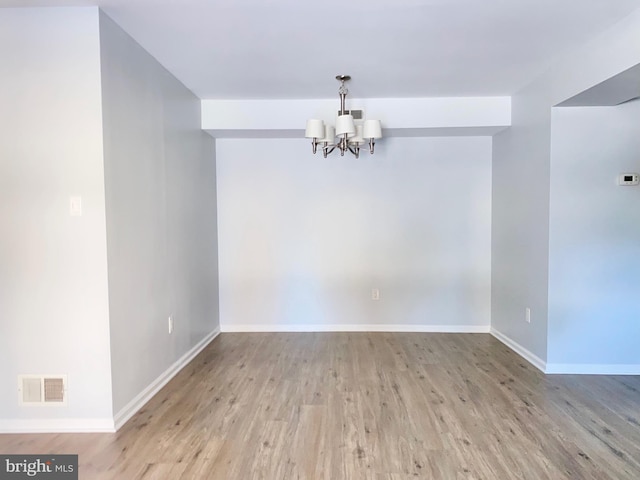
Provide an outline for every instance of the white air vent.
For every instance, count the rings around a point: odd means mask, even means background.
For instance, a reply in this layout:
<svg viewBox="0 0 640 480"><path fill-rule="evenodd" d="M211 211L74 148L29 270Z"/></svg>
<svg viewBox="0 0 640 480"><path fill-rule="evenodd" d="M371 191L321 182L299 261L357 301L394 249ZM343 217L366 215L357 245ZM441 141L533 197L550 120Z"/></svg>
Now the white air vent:
<svg viewBox="0 0 640 480"><path fill-rule="evenodd" d="M45 406L66 405L67 389L67 380L66 375L20 375L18 378L19 403L26 406L47 405Z"/></svg>
<svg viewBox="0 0 640 480"><path fill-rule="evenodd" d="M21 394L22 403L40 403L42 398L42 381L40 377L23 377L21 382L22 386L22 396Z"/></svg>

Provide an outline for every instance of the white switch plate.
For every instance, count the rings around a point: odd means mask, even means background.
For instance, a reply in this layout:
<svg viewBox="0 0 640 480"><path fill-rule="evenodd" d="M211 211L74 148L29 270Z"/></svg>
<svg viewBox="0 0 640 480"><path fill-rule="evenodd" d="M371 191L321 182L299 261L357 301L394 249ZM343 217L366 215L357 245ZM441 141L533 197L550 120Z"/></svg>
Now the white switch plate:
<svg viewBox="0 0 640 480"><path fill-rule="evenodd" d="M170 335L173 331L174 326L173 322L173 318L174 317L170 316L168 318L168 332Z"/></svg>
<svg viewBox="0 0 640 480"><path fill-rule="evenodd" d="M380 294L379 289L375 288L373 288L371 292L371 299L374 300L379 300L380 296Z"/></svg>
<svg viewBox="0 0 640 480"><path fill-rule="evenodd" d="M531 321L531 311L530 307L526 307L525 310L525 321L528 323L532 322Z"/></svg>
<svg viewBox="0 0 640 480"><path fill-rule="evenodd" d="M71 216L82 216L82 200L80 196L71 196L69 199L69 212Z"/></svg>

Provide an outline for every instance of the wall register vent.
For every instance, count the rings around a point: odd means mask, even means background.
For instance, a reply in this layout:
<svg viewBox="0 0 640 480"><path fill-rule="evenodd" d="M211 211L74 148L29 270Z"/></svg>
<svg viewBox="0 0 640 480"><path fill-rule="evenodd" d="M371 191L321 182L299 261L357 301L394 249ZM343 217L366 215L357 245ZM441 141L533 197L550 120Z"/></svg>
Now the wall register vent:
<svg viewBox="0 0 640 480"><path fill-rule="evenodd" d="M67 380L66 375L20 375L18 379L19 403L26 406L38 405L55 406L66 405L67 401Z"/></svg>
<svg viewBox="0 0 640 480"><path fill-rule="evenodd" d="M363 110L345 110L345 114L349 114L352 115L353 119L356 120L363 120ZM340 113L340 111L338 111L338 116Z"/></svg>

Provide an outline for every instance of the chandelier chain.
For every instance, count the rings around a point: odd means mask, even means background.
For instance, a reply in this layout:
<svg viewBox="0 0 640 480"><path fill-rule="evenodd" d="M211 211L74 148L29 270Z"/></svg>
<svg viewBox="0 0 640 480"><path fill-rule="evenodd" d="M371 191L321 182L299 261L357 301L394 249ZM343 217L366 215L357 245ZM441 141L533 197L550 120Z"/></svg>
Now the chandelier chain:
<svg viewBox="0 0 640 480"><path fill-rule="evenodd" d="M349 92L345 84L345 80L343 79L342 78L341 83L338 92L341 95L348 95Z"/></svg>

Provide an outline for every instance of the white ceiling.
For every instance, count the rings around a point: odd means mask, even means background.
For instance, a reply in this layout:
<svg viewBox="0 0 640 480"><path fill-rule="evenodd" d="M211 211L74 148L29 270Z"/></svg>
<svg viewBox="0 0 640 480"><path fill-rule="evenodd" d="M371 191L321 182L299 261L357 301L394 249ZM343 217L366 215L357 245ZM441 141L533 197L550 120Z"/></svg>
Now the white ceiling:
<svg viewBox="0 0 640 480"><path fill-rule="evenodd" d="M337 95L336 74L350 74L353 78L349 85L351 95L359 98L510 95L537 76L556 58L574 46L586 41L640 7L640 0L325 0L313 2L302 0L0 0L0 6L98 5L200 98L325 98Z"/></svg>

